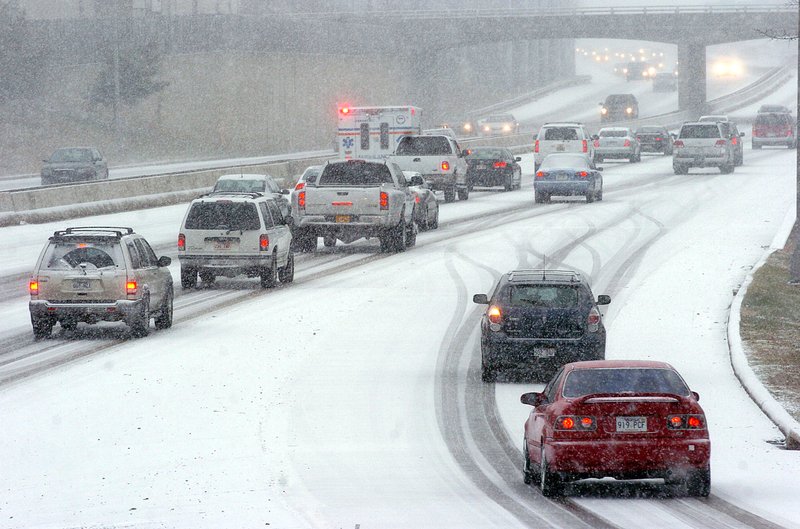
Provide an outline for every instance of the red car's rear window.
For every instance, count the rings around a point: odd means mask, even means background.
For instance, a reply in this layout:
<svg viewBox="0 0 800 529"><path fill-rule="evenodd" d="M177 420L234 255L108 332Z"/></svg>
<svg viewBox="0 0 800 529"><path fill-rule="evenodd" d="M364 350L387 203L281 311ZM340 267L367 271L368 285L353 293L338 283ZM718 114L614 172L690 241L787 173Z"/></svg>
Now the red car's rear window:
<svg viewBox="0 0 800 529"><path fill-rule="evenodd" d="M569 398L576 398L586 395L602 393L668 393L685 396L691 392L676 371L670 369L656 368L595 368L593 369L576 369L568 374L563 387L563 396Z"/></svg>

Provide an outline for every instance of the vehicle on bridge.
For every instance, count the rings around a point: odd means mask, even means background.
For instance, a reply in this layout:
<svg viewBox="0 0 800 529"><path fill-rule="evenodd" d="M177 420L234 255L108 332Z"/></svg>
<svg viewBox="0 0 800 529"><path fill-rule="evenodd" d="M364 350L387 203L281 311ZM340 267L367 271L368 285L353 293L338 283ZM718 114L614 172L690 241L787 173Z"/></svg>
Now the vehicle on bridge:
<svg viewBox="0 0 800 529"><path fill-rule="evenodd" d="M484 382L494 382L499 371L504 369L523 370L529 375L544 380L565 363L581 360L596 360L605 358L606 333L598 306L611 303L610 296L602 295L595 299L587 280L574 270L514 270L502 275L489 296L485 294L474 294L473 303L488 305L480 321L481 335L482 378Z"/></svg>
<svg viewBox="0 0 800 529"><path fill-rule="evenodd" d="M44 164L41 169L41 185L48 185L58 183L67 183L94 180L107 180L109 175L107 162L98 149L91 147L70 147L68 148L60 148L53 152L49 159L43 160Z"/></svg>
<svg viewBox="0 0 800 529"><path fill-rule="evenodd" d="M445 202L454 202L457 193L459 200L467 200L469 196L469 190L467 182L467 163L465 159L467 151L461 149L457 141L447 136L412 135L401 138L395 153L389 160L398 165L402 170L419 172L430 186L431 190L441 190L444 194Z"/></svg>
<svg viewBox="0 0 800 529"><path fill-rule="evenodd" d="M493 147L475 147L470 149L467 158L467 179L471 188L475 186L491 187L502 186L506 192L521 188L521 168L519 164L521 157L515 157L507 148Z"/></svg>
<svg viewBox="0 0 800 529"><path fill-rule="evenodd" d="M262 174L233 173L220 176L212 189L212 193L221 192L255 192L271 195L279 206L284 216L289 216L291 209L290 203L287 197L291 192L286 189L282 189L278 184L275 178L270 175Z"/></svg>
<svg viewBox="0 0 800 529"><path fill-rule="evenodd" d="M421 122L422 110L413 106L398 106L352 107L346 105L339 107L338 114L337 148L342 159L385 159L394 153L399 141L403 136L422 133Z"/></svg>
<svg viewBox="0 0 800 529"><path fill-rule="evenodd" d="M488 136L514 134L518 133L520 124L512 114L504 113L506 114L497 114L488 116L485 118L478 120L478 128L481 135Z"/></svg>
<svg viewBox="0 0 800 529"><path fill-rule="evenodd" d="M627 159L632 163L641 161L641 147L639 142L631 129L627 127L604 127L598 133L598 139L594 140L595 153L594 158L595 163L601 162L608 158L623 159Z"/></svg>
<svg viewBox="0 0 800 529"><path fill-rule="evenodd" d="M632 61L627 63L625 70L625 76L627 81L647 80L656 74L657 69L648 62L638 61Z"/></svg>
<svg viewBox="0 0 800 529"><path fill-rule="evenodd" d="M621 121L629 120L638 118L639 113L638 100L633 94L628 93L626 94L611 94L607 96L604 102L598 103L601 107L600 112L601 123Z"/></svg>
<svg viewBox="0 0 800 529"><path fill-rule="evenodd" d="M583 154L555 153L547 156L540 166L535 175L534 181L535 203L548 203L553 195L566 196L585 196L586 202L601 201L603 197L603 181L601 173L603 169L596 167L592 159Z"/></svg>
<svg viewBox="0 0 800 529"><path fill-rule="evenodd" d="M721 122L689 122L683 124L673 145L673 169L675 174L687 174L689 169L693 167L718 167L723 174L728 174L734 172L735 162L735 149Z"/></svg>
<svg viewBox="0 0 800 529"><path fill-rule="evenodd" d="M676 134L669 132L664 126L643 126L636 131L636 137L640 144L642 152L660 152L665 155L672 155L673 151L672 142Z"/></svg>
<svg viewBox="0 0 800 529"><path fill-rule="evenodd" d="M564 365L549 382L541 393L526 393L520 396L521 403L533 406L524 427L523 458L523 480L529 484L535 480L544 496L562 496L569 481L589 478L646 479L659 478L683 495L706 497L710 492L710 455L711 447L705 414L698 401L700 396L691 390L677 371L666 362L627 360L577 362Z"/></svg>

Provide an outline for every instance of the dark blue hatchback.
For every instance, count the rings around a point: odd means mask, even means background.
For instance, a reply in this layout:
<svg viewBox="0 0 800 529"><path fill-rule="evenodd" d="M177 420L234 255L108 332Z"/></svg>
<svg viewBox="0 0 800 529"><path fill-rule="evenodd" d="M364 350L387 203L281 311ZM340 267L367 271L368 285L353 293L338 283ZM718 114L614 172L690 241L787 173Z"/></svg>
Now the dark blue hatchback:
<svg viewBox="0 0 800 529"><path fill-rule="evenodd" d="M602 168L597 168L592 160L583 154L565 153L554 153L546 156L535 175L534 186L536 203L548 203L552 195L567 196L585 196L587 202L600 201L603 197L603 189Z"/></svg>
<svg viewBox="0 0 800 529"><path fill-rule="evenodd" d="M596 301L587 282L576 272L565 270L517 270L502 276L490 297L485 294L477 294L472 298L475 303L489 305L481 320L482 379L492 383L501 369L522 369L543 381L563 364L575 361L604 359L606 335L598 305L610 304L610 296L600 295Z"/></svg>

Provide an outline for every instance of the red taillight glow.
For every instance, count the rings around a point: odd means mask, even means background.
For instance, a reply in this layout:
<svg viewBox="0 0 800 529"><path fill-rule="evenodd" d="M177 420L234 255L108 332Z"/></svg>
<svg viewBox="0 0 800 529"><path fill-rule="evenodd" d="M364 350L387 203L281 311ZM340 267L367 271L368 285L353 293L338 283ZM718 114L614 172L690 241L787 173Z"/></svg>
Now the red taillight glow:
<svg viewBox="0 0 800 529"><path fill-rule="evenodd" d="M31 295L38 295L39 293L39 285L38 281L32 279L29 283L29 291Z"/></svg>
<svg viewBox="0 0 800 529"><path fill-rule="evenodd" d="M671 415L667 417L667 425L669 429L678 430L697 430L705 428L705 420L703 415Z"/></svg>
<svg viewBox="0 0 800 529"><path fill-rule="evenodd" d="M586 139L582 140L582 152L586 153L587 151L588 153L588 140L584 140Z"/></svg>
<svg viewBox="0 0 800 529"><path fill-rule="evenodd" d="M448 161L442 161L440 165L442 171L447 171L450 169L450 165Z"/></svg>
<svg viewBox="0 0 800 529"><path fill-rule="evenodd" d="M680 140L676 140L673 144L674 147L684 147L684 142Z"/></svg>
<svg viewBox="0 0 800 529"><path fill-rule="evenodd" d="M576 172L575 175L580 177L584 177L584 178L588 176L588 172L586 171L578 171L580 172Z"/></svg>
<svg viewBox="0 0 800 529"><path fill-rule="evenodd" d="M507 162L503 161L499 161L494 163L494 168L506 168L507 166Z"/></svg>
<svg viewBox="0 0 800 529"><path fill-rule="evenodd" d="M383 210L388 210L389 208L389 196L387 192L381 191L380 194L379 201L380 209Z"/></svg>
<svg viewBox="0 0 800 529"><path fill-rule="evenodd" d="M306 193L305 191L301 191L298 195L298 204L299 208L305 208L306 204Z"/></svg>
<svg viewBox="0 0 800 529"><path fill-rule="evenodd" d="M495 306L491 306L488 310L487 315L490 323L500 324L502 317L502 313L499 307Z"/></svg>
<svg viewBox="0 0 800 529"><path fill-rule="evenodd" d="M269 245L269 238L267 234L261 234L259 238L259 245L260 251L264 251L268 249Z"/></svg>
<svg viewBox="0 0 800 529"><path fill-rule="evenodd" d="M126 293L129 295L134 295L137 293L138 287L137 282L134 280L128 280L126 283Z"/></svg>
<svg viewBox="0 0 800 529"><path fill-rule="evenodd" d="M596 425L593 417L587 416L560 416L556 418L555 427L557 430L561 430L576 431L574 430L590 431L595 429Z"/></svg>
<svg viewBox="0 0 800 529"><path fill-rule="evenodd" d="M573 429L575 425L575 421L570 417L563 417L560 422L560 426L564 429Z"/></svg>
<svg viewBox="0 0 800 529"><path fill-rule="evenodd" d="M185 234L180 233L179 232L177 246L178 244L178 250L181 251L185 250L186 241Z"/></svg>
<svg viewBox="0 0 800 529"><path fill-rule="evenodd" d="M349 106L343 106L339 108L341 114L346 115L350 114L351 110Z"/></svg>
<svg viewBox="0 0 800 529"><path fill-rule="evenodd" d="M295 187L294 189L297 190L303 189L305 186L305 182L298 182Z"/></svg>
<svg viewBox="0 0 800 529"><path fill-rule="evenodd" d="M695 416L691 415L693 416L689 416L687 423L690 428L698 428L702 427L702 422L699 417Z"/></svg>
<svg viewBox="0 0 800 529"><path fill-rule="evenodd" d="M415 195L415 203L420 203L420 197L419 195Z"/></svg>
<svg viewBox="0 0 800 529"><path fill-rule="evenodd" d="M625 139L623 146L626 147L630 147L631 145L631 143L629 139Z"/></svg>
<svg viewBox="0 0 800 529"><path fill-rule="evenodd" d="M680 416L671 416L668 420L671 427L676 428L681 428L683 424L683 418Z"/></svg>
<svg viewBox="0 0 800 529"><path fill-rule="evenodd" d="M547 173L543 171L539 171L536 173L536 177L538 178L542 178L546 176L547 174Z"/></svg>
<svg viewBox="0 0 800 529"><path fill-rule="evenodd" d="M718 146L724 146L727 144L727 140L721 139L720 139L716 141L715 145Z"/></svg>
<svg viewBox="0 0 800 529"><path fill-rule="evenodd" d="M590 417L584 417L582 418L581 419L581 426L586 429L590 428L593 426L594 422L592 418Z"/></svg>
<svg viewBox="0 0 800 529"><path fill-rule="evenodd" d="M594 147L596 148L600 147L600 143L599 140L594 140L593 143Z"/></svg>
<svg viewBox="0 0 800 529"><path fill-rule="evenodd" d="M539 140L537 139L534 144L534 151L535 153L539 153L540 146L539 145Z"/></svg>
<svg viewBox="0 0 800 529"><path fill-rule="evenodd" d="M592 307L587 318L587 326L589 332L596 332L600 329L601 315L597 307Z"/></svg>
<svg viewBox="0 0 800 529"><path fill-rule="evenodd" d="M655 141L662 141L662 138L661 137L657 137L656 136Z"/></svg>

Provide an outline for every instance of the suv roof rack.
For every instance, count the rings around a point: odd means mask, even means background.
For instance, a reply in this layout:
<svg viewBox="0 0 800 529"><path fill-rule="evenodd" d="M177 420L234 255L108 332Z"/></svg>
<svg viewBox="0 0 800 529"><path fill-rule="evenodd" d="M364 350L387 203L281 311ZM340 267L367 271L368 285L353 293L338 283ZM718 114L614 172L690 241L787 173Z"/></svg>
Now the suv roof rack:
<svg viewBox="0 0 800 529"><path fill-rule="evenodd" d="M580 282L581 278L580 274L572 270L546 269L522 269L520 270L515 270L508 273L508 280L513 281L518 279L525 280L529 280L535 278L542 280L550 279L557 280L565 280L573 282Z"/></svg>
<svg viewBox="0 0 800 529"><path fill-rule="evenodd" d="M264 193L260 192L232 191L213 191L201 196L204 197L214 197L226 195L230 195L243 197L256 198L263 197Z"/></svg>
<svg viewBox="0 0 800 529"><path fill-rule="evenodd" d="M129 227L103 226L84 226L82 227L71 227L64 230L55 231L53 237L60 238L67 235L91 234L93 231L95 235L114 236L120 238L125 235L135 234L133 228Z"/></svg>

